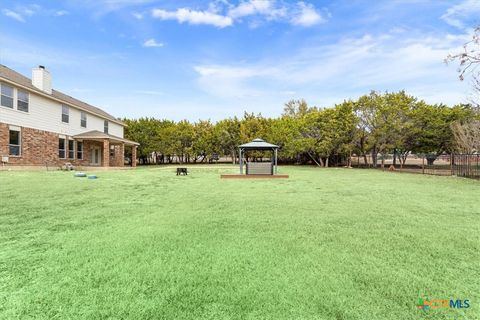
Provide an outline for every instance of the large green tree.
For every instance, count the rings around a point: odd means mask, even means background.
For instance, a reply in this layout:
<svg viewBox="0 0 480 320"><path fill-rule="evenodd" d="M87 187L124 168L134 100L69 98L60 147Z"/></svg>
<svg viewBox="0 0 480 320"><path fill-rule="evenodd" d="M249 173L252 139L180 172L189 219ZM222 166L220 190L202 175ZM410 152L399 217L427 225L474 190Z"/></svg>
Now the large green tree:
<svg viewBox="0 0 480 320"><path fill-rule="evenodd" d="M255 138L262 138L281 147L279 158L282 162L295 163L314 163L320 166L344 164L350 165L349 161L352 153L363 156L367 164L367 155L371 154L373 165L377 165L377 154L382 156L382 166L387 155L394 153L394 163L399 159L403 164L410 153L428 154L428 160L430 164L441 154L458 150L458 140L461 127L468 128L468 124L475 116L474 109L469 105L461 105L450 107L441 104L430 105L407 94L403 91L382 93L374 91L353 101L349 100L329 108L310 107L304 100L292 100L286 103L283 115L277 118L267 118L259 114L247 113L240 119L235 117L214 122L201 120L193 123L186 120L177 122L152 118L124 119L127 124L125 136L140 143L138 154L142 163L187 162L206 162L213 153L229 157L236 163L238 146ZM262 153L249 153L249 157L260 157ZM463 134L464 142L467 135Z"/></svg>
<svg viewBox="0 0 480 320"><path fill-rule="evenodd" d="M217 150L223 155L231 156L232 162L235 164L237 157L237 147L241 144L240 131L240 121L235 117L233 118L225 119L220 121L215 124L213 131L212 139L215 146L215 150Z"/></svg>

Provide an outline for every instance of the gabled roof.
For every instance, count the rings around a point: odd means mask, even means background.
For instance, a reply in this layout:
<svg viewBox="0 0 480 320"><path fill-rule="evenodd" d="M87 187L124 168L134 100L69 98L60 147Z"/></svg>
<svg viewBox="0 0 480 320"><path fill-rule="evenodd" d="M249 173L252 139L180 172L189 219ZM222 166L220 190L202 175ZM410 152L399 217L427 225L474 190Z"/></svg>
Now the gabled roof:
<svg viewBox="0 0 480 320"><path fill-rule="evenodd" d="M33 86L31 79L1 64L0 65L0 81L2 78L40 94L46 96L48 96L63 103L93 114L105 119L107 119L122 125L125 126L123 122L117 119L113 116L102 110L101 109L86 103L56 90L52 90L52 94L49 94Z"/></svg>
<svg viewBox="0 0 480 320"><path fill-rule="evenodd" d="M115 142L120 142L124 143L128 145L139 145L139 143L126 139L108 134L105 133L97 130L94 130L86 132L73 136L74 139L85 140L95 140L99 139L100 140L107 139L111 140Z"/></svg>
<svg viewBox="0 0 480 320"><path fill-rule="evenodd" d="M248 143L240 145L239 147L241 148L254 149L276 149L280 147L277 145L271 144L261 139L257 138Z"/></svg>

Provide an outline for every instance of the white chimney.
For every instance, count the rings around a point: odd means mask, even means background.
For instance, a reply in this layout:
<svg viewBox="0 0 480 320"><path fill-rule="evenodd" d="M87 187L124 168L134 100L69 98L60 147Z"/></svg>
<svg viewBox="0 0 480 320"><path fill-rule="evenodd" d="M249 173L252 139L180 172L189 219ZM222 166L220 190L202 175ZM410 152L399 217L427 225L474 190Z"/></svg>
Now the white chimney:
<svg viewBox="0 0 480 320"><path fill-rule="evenodd" d="M52 94L52 81L50 73L46 70L44 66L40 66L36 68L33 68L32 73L32 84L37 88L49 94Z"/></svg>

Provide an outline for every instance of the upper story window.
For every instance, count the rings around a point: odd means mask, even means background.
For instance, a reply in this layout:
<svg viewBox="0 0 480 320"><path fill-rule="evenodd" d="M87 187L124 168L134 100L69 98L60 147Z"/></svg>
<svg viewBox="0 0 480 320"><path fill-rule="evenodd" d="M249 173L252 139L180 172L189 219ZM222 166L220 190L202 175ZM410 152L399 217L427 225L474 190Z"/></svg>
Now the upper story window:
<svg viewBox="0 0 480 320"><path fill-rule="evenodd" d="M13 87L3 84L1 84L1 100L0 104L5 107L12 108L12 110L14 105L13 92L14 92Z"/></svg>
<svg viewBox="0 0 480 320"><path fill-rule="evenodd" d="M17 90L17 110L27 112L29 111L29 95L27 92L19 90Z"/></svg>
<svg viewBox="0 0 480 320"><path fill-rule="evenodd" d="M69 123L69 107L63 105L62 108L62 122L67 123Z"/></svg>
<svg viewBox="0 0 480 320"><path fill-rule="evenodd" d="M109 126L109 124L107 120L105 120L104 123L104 133L108 134Z"/></svg>
<svg viewBox="0 0 480 320"><path fill-rule="evenodd" d="M21 134L19 130L10 129L9 132L9 155L14 156L20 156L21 154Z"/></svg>
<svg viewBox="0 0 480 320"><path fill-rule="evenodd" d="M87 114L85 112L81 112L81 118L80 123L81 127L86 128L87 126Z"/></svg>

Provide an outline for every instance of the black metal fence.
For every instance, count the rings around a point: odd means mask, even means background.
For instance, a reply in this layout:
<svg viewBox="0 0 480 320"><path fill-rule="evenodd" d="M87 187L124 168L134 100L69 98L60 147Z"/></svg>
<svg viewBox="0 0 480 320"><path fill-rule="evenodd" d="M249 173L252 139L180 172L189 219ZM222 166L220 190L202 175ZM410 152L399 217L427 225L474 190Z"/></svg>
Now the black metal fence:
<svg viewBox="0 0 480 320"><path fill-rule="evenodd" d="M477 179L480 179L480 154L457 154L452 156L452 174L458 176Z"/></svg>
<svg viewBox="0 0 480 320"><path fill-rule="evenodd" d="M480 179L480 154L445 154L438 156L423 154L412 154L407 157L405 163L398 160L394 163L392 155L385 155L385 159L383 169L379 161L376 168L386 170L424 174L446 176L456 176L476 179ZM352 157L351 162L353 167L373 168L371 158Z"/></svg>
<svg viewBox="0 0 480 320"><path fill-rule="evenodd" d="M422 159L422 174L434 175L449 176L453 175L452 167L452 163L454 155L440 155L438 157L426 154L428 155L419 155Z"/></svg>

